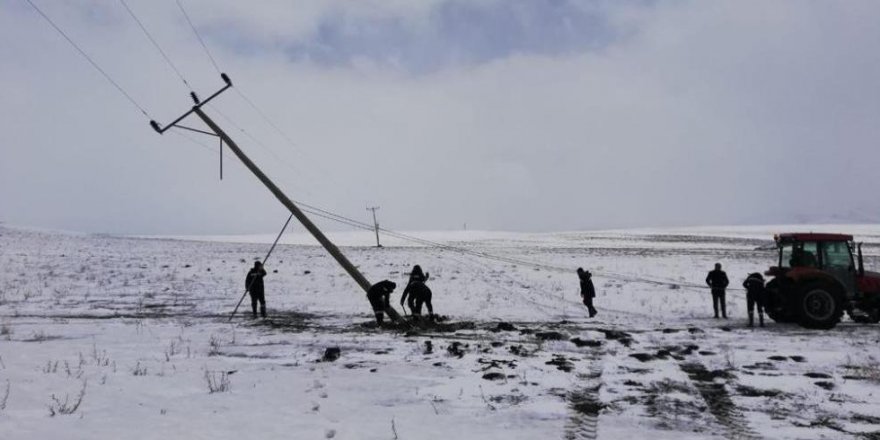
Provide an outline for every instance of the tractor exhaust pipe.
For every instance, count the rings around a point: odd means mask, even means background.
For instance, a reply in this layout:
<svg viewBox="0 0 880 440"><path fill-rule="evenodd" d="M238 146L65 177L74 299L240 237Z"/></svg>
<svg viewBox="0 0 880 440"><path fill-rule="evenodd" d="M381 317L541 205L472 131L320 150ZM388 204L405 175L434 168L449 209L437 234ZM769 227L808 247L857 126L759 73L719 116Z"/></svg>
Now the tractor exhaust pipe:
<svg viewBox="0 0 880 440"><path fill-rule="evenodd" d="M864 265L863 261L862 244L864 243L858 243L858 273L860 277L863 277L865 273Z"/></svg>

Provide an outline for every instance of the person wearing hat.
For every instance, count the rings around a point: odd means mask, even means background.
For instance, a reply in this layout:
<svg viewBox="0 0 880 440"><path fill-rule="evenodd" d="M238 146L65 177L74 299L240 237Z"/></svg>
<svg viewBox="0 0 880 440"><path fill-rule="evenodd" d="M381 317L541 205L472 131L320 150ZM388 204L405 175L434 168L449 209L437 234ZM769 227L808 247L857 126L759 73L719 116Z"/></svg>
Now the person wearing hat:
<svg viewBox="0 0 880 440"><path fill-rule="evenodd" d="M714 269L708 273L706 280L707 285L710 287L713 300L714 318L719 319L719 308L720 306L722 318L727 319L726 308L726 287L728 286L729 282L727 275L721 268L722 267L720 263L716 263Z"/></svg>
<svg viewBox="0 0 880 440"><path fill-rule="evenodd" d="M383 280L371 286L367 293L368 300L369 300L375 315L378 326L382 326L383 322L384 314L385 309L389 307L389 299L390 295L396 287L395 283L388 280Z"/></svg>
<svg viewBox="0 0 880 440"><path fill-rule="evenodd" d="M591 277L591 273L582 268L578 268L577 272L580 282L581 295L584 303L588 309L590 318L592 318L598 313L593 305L593 299L595 296L595 289Z"/></svg>
<svg viewBox="0 0 880 440"><path fill-rule="evenodd" d="M260 303L260 313L263 318L267 317L266 309L263 278L267 274L260 261L255 261L253 268L247 273L245 284L251 298L252 308L252 315L255 319L257 316L257 304Z"/></svg>

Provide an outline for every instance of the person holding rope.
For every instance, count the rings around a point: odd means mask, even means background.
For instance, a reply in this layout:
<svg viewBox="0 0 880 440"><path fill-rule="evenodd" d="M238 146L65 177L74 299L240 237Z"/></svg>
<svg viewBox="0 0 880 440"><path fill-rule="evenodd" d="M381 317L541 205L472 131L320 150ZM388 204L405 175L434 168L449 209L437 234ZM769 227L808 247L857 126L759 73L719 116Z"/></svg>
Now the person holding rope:
<svg viewBox="0 0 880 440"><path fill-rule="evenodd" d="M597 313L597 311L593 305L593 299L595 296L595 288L591 279L591 273L579 267L576 271L580 281L580 294L583 298L583 302L588 309L590 318L594 317Z"/></svg>
<svg viewBox="0 0 880 440"><path fill-rule="evenodd" d="M253 268L247 274L245 282L246 288L251 297L252 311L253 318L257 318L257 304L260 303L260 312L262 317L266 319L267 315L264 292L264 288L263 277L265 277L267 273L260 261L255 261Z"/></svg>

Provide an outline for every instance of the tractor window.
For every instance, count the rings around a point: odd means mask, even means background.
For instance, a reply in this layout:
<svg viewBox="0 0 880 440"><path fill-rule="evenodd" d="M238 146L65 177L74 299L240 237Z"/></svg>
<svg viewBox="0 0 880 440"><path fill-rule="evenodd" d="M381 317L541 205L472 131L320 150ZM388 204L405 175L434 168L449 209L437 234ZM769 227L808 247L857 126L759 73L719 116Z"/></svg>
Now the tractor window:
<svg viewBox="0 0 880 440"><path fill-rule="evenodd" d="M818 267L818 246L816 242L798 242L782 244L781 252L781 267L789 268L790 267Z"/></svg>
<svg viewBox="0 0 880 440"><path fill-rule="evenodd" d="M780 261L779 266L783 268L789 268L791 267L790 263L792 255L793 245L792 243L783 243L780 248Z"/></svg>
<svg viewBox="0 0 880 440"><path fill-rule="evenodd" d="M824 242L822 248L823 264L826 269L842 269L847 270L853 266L852 264L850 248L847 242Z"/></svg>

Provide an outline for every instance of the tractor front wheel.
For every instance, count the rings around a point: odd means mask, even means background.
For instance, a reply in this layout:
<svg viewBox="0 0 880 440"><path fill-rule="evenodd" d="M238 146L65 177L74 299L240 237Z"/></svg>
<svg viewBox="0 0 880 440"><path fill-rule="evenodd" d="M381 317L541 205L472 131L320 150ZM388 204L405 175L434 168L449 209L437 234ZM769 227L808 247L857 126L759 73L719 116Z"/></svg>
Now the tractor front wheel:
<svg viewBox="0 0 880 440"><path fill-rule="evenodd" d="M799 324L804 327L814 329L832 329L840 320L843 313L843 304L842 297L835 286L819 282L821 283L808 283L800 289L795 305Z"/></svg>

